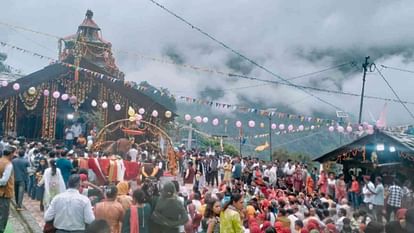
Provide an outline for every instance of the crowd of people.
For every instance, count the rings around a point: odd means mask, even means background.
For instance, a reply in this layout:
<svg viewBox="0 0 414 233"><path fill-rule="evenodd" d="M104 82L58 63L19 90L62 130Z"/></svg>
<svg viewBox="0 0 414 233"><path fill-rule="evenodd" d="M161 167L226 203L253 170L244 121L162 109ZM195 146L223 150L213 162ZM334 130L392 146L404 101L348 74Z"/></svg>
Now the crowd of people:
<svg viewBox="0 0 414 233"><path fill-rule="evenodd" d="M402 184L395 176L391 180L383 175L361 175L362 173L349 172L338 174L296 161L287 160L266 162L253 158L228 157L191 150L186 151L184 147L178 148L180 173L170 181L159 182L164 178L155 162L149 172L143 165L138 179L107 181L103 184L98 183L94 170L81 166L74 156L63 146L59 146L37 142L28 143L9 138L0 141L0 233L4 232L9 213L10 201L14 198L18 212L24 210L23 201L25 191L29 198L40 200L39 210L44 212L44 232L103 233L219 233L276 233L368 233L372 232L381 233L414 232L414 212L411 185L409 181Z"/></svg>

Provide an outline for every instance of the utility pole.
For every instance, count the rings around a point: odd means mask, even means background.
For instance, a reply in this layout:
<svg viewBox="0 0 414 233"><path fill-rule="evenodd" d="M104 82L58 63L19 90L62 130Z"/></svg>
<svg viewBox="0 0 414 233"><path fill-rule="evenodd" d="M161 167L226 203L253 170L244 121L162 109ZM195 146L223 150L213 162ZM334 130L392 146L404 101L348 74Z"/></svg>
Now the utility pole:
<svg viewBox="0 0 414 233"><path fill-rule="evenodd" d="M191 146L192 140L192 133L193 129L192 127L192 123L190 123L189 128L188 137L187 146L188 150L191 150L192 146L191 148L192 144Z"/></svg>
<svg viewBox="0 0 414 233"><path fill-rule="evenodd" d="M272 161L272 127L271 129L272 121L272 113L269 113L269 161Z"/></svg>
<svg viewBox="0 0 414 233"><path fill-rule="evenodd" d="M364 97L364 91L365 87L366 75L369 63L368 62L368 61L370 57L368 56L366 57L365 58L365 63L361 66L363 66L363 80L362 89L360 105L359 118L359 119L358 123L361 124L362 116L363 103Z"/></svg>

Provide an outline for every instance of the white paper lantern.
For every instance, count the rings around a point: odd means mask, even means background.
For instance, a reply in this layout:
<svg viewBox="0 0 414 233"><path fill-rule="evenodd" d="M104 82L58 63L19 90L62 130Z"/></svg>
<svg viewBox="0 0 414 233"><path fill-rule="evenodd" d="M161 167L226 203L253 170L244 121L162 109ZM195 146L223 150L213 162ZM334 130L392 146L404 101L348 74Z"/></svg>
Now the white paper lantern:
<svg viewBox="0 0 414 233"><path fill-rule="evenodd" d="M315 126L313 125L311 125L310 129L313 130L315 129Z"/></svg>
<svg viewBox="0 0 414 233"><path fill-rule="evenodd" d="M49 90L48 91L47 89L43 91L43 95L45 96L49 96L50 93Z"/></svg>
<svg viewBox="0 0 414 233"><path fill-rule="evenodd" d="M108 107L108 104L105 100L102 104L102 108L105 109Z"/></svg>
<svg viewBox="0 0 414 233"><path fill-rule="evenodd" d="M215 127L216 126L219 124L219 121L216 117L215 119L213 119L212 123Z"/></svg>
<svg viewBox="0 0 414 233"><path fill-rule="evenodd" d="M154 117L158 117L158 111L157 110L153 110L152 115Z"/></svg>
<svg viewBox="0 0 414 233"><path fill-rule="evenodd" d="M30 87L28 90L28 94L32 95L36 94L36 88L34 87Z"/></svg>
<svg viewBox="0 0 414 233"><path fill-rule="evenodd" d="M143 108L139 108L138 113L142 115L145 113L145 109Z"/></svg>
<svg viewBox="0 0 414 233"><path fill-rule="evenodd" d="M333 126L331 126L327 129L331 132L333 132L335 130Z"/></svg>
<svg viewBox="0 0 414 233"><path fill-rule="evenodd" d="M186 114L184 117L184 118L186 121L190 121L192 119L191 116L192 115Z"/></svg>
<svg viewBox="0 0 414 233"><path fill-rule="evenodd" d="M279 130L284 130L285 129L285 125L284 124L280 124L279 126Z"/></svg>
<svg viewBox="0 0 414 233"><path fill-rule="evenodd" d="M8 82L5 80L4 79L1 83L1 84L3 87L7 87L8 86Z"/></svg>
<svg viewBox="0 0 414 233"><path fill-rule="evenodd" d="M237 128L241 128L242 126L242 122L240 121L236 121L236 126Z"/></svg>
<svg viewBox="0 0 414 233"><path fill-rule="evenodd" d="M363 129L363 126L359 125L361 126L358 126L358 130L361 131L363 131L364 127Z"/></svg>
<svg viewBox="0 0 414 233"><path fill-rule="evenodd" d="M274 123L272 124L271 125L271 129L273 130L277 129L277 125Z"/></svg>
<svg viewBox="0 0 414 233"><path fill-rule="evenodd" d="M194 118L197 123L202 123L202 117L201 116L197 116Z"/></svg>
<svg viewBox="0 0 414 233"><path fill-rule="evenodd" d="M61 97L62 100L64 101L68 100L69 97L68 94L62 94Z"/></svg>
<svg viewBox="0 0 414 233"><path fill-rule="evenodd" d="M255 121L251 120L248 122L248 126L251 128L255 127Z"/></svg>
<svg viewBox="0 0 414 233"><path fill-rule="evenodd" d="M172 114L172 112L170 111L166 111L165 114L166 119L167 118L171 118Z"/></svg>
<svg viewBox="0 0 414 233"><path fill-rule="evenodd" d="M264 128L265 126L265 125L262 121L260 124L260 128Z"/></svg>
<svg viewBox="0 0 414 233"><path fill-rule="evenodd" d="M299 131L303 131L304 130L304 126L302 125L301 124L298 128Z"/></svg>
<svg viewBox="0 0 414 233"><path fill-rule="evenodd" d="M52 98L58 99L60 96L60 92L56 91L54 92L53 92L52 96L54 97Z"/></svg>
<svg viewBox="0 0 414 233"><path fill-rule="evenodd" d="M294 129L293 125L291 123L288 127L288 130L291 131Z"/></svg>
<svg viewBox="0 0 414 233"><path fill-rule="evenodd" d="M70 103L72 104L76 104L77 102L77 97L75 96L71 96L69 100Z"/></svg>
<svg viewBox="0 0 414 233"><path fill-rule="evenodd" d="M94 107L98 106L97 105L96 99L95 101L94 98L91 102L91 106Z"/></svg>
<svg viewBox="0 0 414 233"><path fill-rule="evenodd" d="M348 133L351 133L353 129L352 128L351 126L347 126L346 130L347 130Z"/></svg>
<svg viewBox="0 0 414 233"><path fill-rule="evenodd" d="M203 123L208 123L208 120L210 120L206 117L205 117L202 119Z"/></svg>
<svg viewBox="0 0 414 233"><path fill-rule="evenodd" d="M13 85L13 89L16 91L18 91L20 88L20 84L18 83L14 83Z"/></svg>
<svg viewBox="0 0 414 233"><path fill-rule="evenodd" d="M343 133L344 131L344 127L342 126L338 126L337 128L338 132Z"/></svg>
<svg viewBox="0 0 414 233"><path fill-rule="evenodd" d="M120 111L121 109L121 105L119 104L115 104L115 105L114 107L115 111Z"/></svg>

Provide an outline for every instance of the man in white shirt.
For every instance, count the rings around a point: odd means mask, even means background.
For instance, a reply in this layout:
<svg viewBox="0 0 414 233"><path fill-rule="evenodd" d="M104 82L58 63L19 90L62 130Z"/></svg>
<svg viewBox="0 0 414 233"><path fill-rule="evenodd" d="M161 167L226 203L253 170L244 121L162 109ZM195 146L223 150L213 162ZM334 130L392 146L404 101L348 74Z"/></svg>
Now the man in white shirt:
<svg viewBox="0 0 414 233"><path fill-rule="evenodd" d="M376 177L375 182L375 187L373 201L375 215L374 216L374 220L378 222L383 222L383 217L382 212L384 208L385 197L384 196L384 187L382 183L382 178L380 177Z"/></svg>
<svg viewBox="0 0 414 233"><path fill-rule="evenodd" d="M363 201L367 212L368 213L373 217L374 216L373 207L374 192L375 188L374 184L370 181L370 176L363 176L365 185L363 187L362 192L364 196L364 197Z"/></svg>
<svg viewBox="0 0 414 233"><path fill-rule="evenodd" d="M53 220L53 226L57 229L56 233L64 233L68 232L75 233L83 233L87 224L89 224L95 219L90 200L85 196L80 194L79 190L81 182L80 176L78 174L74 174L69 177L68 182L68 188L66 191L55 196L50 205L50 206L45 213L44 218L45 222L49 222Z"/></svg>
<svg viewBox="0 0 414 233"><path fill-rule="evenodd" d="M74 142L75 146L77 144L77 140L78 138L82 133L82 127L80 123L78 122L77 122L73 125L72 125L70 130L72 131L74 138Z"/></svg>
<svg viewBox="0 0 414 233"><path fill-rule="evenodd" d="M131 148L127 153L129 157L130 157L132 162L137 162L138 152L137 147L134 143L131 147Z"/></svg>

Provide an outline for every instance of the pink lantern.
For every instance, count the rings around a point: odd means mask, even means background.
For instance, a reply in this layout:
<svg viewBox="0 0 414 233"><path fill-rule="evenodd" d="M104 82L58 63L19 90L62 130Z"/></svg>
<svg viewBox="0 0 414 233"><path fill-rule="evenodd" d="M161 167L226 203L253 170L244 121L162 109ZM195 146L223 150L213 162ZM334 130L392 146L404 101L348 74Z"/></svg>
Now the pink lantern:
<svg viewBox="0 0 414 233"><path fill-rule="evenodd" d="M288 130L291 131L295 128L294 127L291 123L288 127Z"/></svg>
<svg viewBox="0 0 414 233"><path fill-rule="evenodd" d="M304 130L304 126L302 125L301 124L298 128L299 131L303 131Z"/></svg>
<svg viewBox="0 0 414 233"><path fill-rule="evenodd" d="M135 117L137 121L141 121L143 119L142 115L138 114L136 114Z"/></svg>
<svg viewBox="0 0 414 233"><path fill-rule="evenodd" d="M50 93L49 90L48 91L47 89L43 91L43 95L45 96L49 96Z"/></svg>
<svg viewBox="0 0 414 233"><path fill-rule="evenodd" d="M374 129L373 125L368 125L367 128L369 130L373 130Z"/></svg>
<svg viewBox="0 0 414 233"><path fill-rule="evenodd" d="M277 129L277 125L274 123L272 124L271 125L271 129L273 130Z"/></svg>
<svg viewBox="0 0 414 233"><path fill-rule="evenodd" d="M219 121L216 117L215 119L213 119L212 123L215 127L216 126L219 124Z"/></svg>
<svg viewBox="0 0 414 233"><path fill-rule="evenodd" d="M191 115L187 114L184 116L184 118L186 121L190 121L191 119Z"/></svg>
<svg viewBox="0 0 414 233"><path fill-rule="evenodd" d="M368 128L367 133L371 135L374 134L374 129L369 129Z"/></svg>
<svg viewBox="0 0 414 233"><path fill-rule="evenodd" d="M333 131L335 130L333 126L329 126L328 130L331 132L335 132Z"/></svg>
<svg viewBox="0 0 414 233"><path fill-rule="evenodd" d="M75 96L71 96L69 100L70 103L72 104L76 104L77 102L77 97Z"/></svg>
<svg viewBox="0 0 414 233"><path fill-rule="evenodd" d="M62 94L61 97L62 100L64 101L68 100L69 97L68 94Z"/></svg>
<svg viewBox="0 0 414 233"><path fill-rule="evenodd" d="M361 126L358 126L358 130L361 131L363 131L363 126L359 125Z"/></svg>
<svg viewBox="0 0 414 233"><path fill-rule="evenodd" d="M343 133L344 131L344 127L342 126L338 126L337 128L338 132Z"/></svg>
<svg viewBox="0 0 414 233"><path fill-rule="evenodd" d="M142 115L145 113L145 109L143 108L139 108L138 113Z"/></svg>
<svg viewBox="0 0 414 233"><path fill-rule="evenodd" d="M205 117L202 119L203 123L208 123L208 119L209 121L208 117Z"/></svg>
<svg viewBox="0 0 414 233"><path fill-rule="evenodd" d="M315 129L315 126L313 125L311 125L310 129L313 130Z"/></svg>
<svg viewBox="0 0 414 233"><path fill-rule="evenodd" d="M255 121L251 120L248 122L248 126L251 128L255 127Z"/></svg>
<svg viewBox="0 0 414 233"><path fill-rule="evenodd" d="M56 91L54 92L53 92L52 96L54 97L52 98L58 99L60 96L60 92Z"/></svg>
<svg viewBox="0 0 414 233"><path fill-rule="evenodd" d="M120 111L121 109L121 105L119 104L115 104L115 105L114 107L115 111Z"/></svg>
<svg viewBox="0 0 414 233"><path fill-rule="evenodd" d="M197 123L202 123L202 117L201 116L197 116L194 118Z"/></svg>
<svg viewBox="0 0 414 233"><path fill-rule="evenodd" d="M284 124L280 124L279 126L279 130L284 130L285 129L285 125Z"/></svg>
<svg viewBox="0 0 414 233"><path fill-rule="evenodd" d="M16 91L18 91L20 88L20 84L18 83L14 83L13 85L13 89Z"/></svg>
<svg viewBox="0 0 414 233"><path fill-rule="evenodd" d="M347 130L348 133L351 133L353 129L352 128L351 126L347 126L346 130Z"/></svg>
<svg viewBox="0 0 414 233"><path fill-rule="evenodd" d="M154 117L158 117L158 111L157 110L153 110L152 115Z"/></svg>
<svg viewBox="0 0 414 233"><path fill-rule="evenodd" d="M237 128L241 128L242 126L242 122L238 120L237 122L236 120L236 126Z"/></svg>
<svg viewBox="0 0 414 233"><path fill-rule="evenodd" d="M3 87L7 87L8 85L8 84L7 80L3 80L1 83L1 84Z"/></svg>

